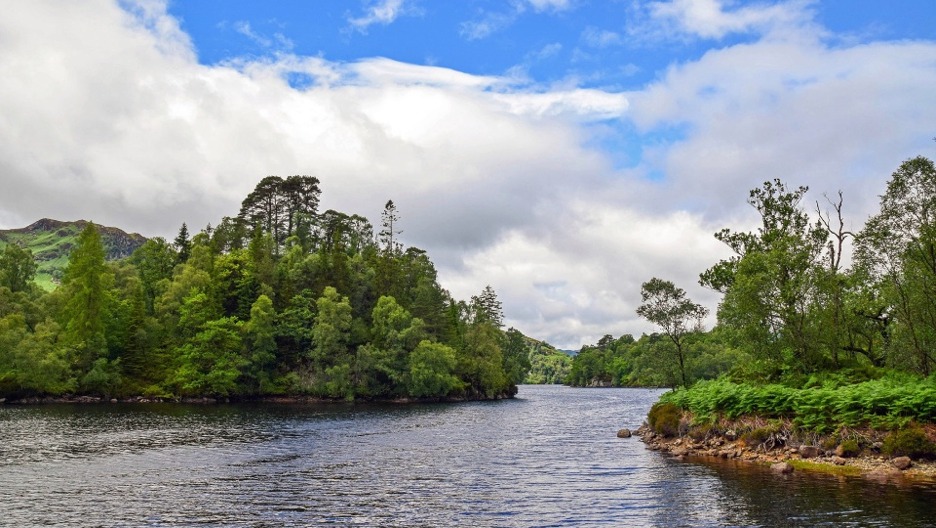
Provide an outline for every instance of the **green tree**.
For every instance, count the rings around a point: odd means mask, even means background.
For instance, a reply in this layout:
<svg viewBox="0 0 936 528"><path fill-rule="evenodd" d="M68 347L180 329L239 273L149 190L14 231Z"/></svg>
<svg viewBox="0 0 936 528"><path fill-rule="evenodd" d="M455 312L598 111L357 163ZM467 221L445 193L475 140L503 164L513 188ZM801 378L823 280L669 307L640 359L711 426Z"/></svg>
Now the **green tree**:
<svg viewBox="0 0 936 528"><path fill-rule="evenodd" d="M790 190L778 179L751 191L748 201L761 215L761 225L755 233L735 233L725 228L715 235L735 252L735 256L718 263L700 276L700 283L725 294L718 313L719 323L738 329L752 355L763 357L774 369L808 371L822 367L824 358L821 335L823 330L818 314L828 294L828 271L825 267L823 257L829 233L819 222L811 222L808 215L799 205L806 192L806 186Z"/></svg>
<svg viewBox="0 0 936 528"><path fill-rule="evenodd" d="M323 294L316 302L317 312L312 332L313 345L313 361L321 370L339 364L349 362L349 350L350 334L352 322L352 309L347 297L340 296L335 288L329 286L325 288Z"/></svg>
<svg viewBox="0 0 936 528"><path fill-rule="evenodd" d="M26 291L34 278L38 267L33 257L31 250L14 243L8 243L0 255L0 286L4 286L15 292Z"/></svg>
<svg viewBox="0 0 936 528"><path fill-rule="evenodd" d="M62 319L65 329L65 340L76 352L76 362L79 368L86 369L98 358L107 353L107 340L105 334L105 323L110 314L110 287L113 281L113 276L109 274L105 262L105 251L98 231L93 223L88 222L78 239L75 247L72 251L63 278L66 300Z"/></svg>
<svg viewBox="0 0 936 528"><path fill-rule="evenodd" d="M177 263L183 263L188 260L191 250L191 243L188 230L186 223L183 223L174 241L174 245L177 252Z"/></svg>
<svg viewBox="0 0 936 528"><path fill-rule="evenodd" d="M409 366L407 388L410 395L417 397L443 397L461 389L462 383L454 373L457 366L456 352L446 345L422 340L409 356L408 361Z"/></svg>
<svg viewBox="0 0 936 528"><path fill-rule="evenodd" d="M889 316L886 325L889 361L895 366L914 369L925 375L930 374L936 361L933 351L936 347L936 167L930 159L917 157L906 161L894 172L881 199L880 212L869 219L864 228L856 238L855 266L874 284L882 302L880 309Z"/></svg>
<svg viewBox="0 0 936 528"><path fill-rule="evenodd" d="M255 391L259 394L263 394L270 389L272 378L272 371L276 361L277 344L275 338L275 327L276 313L270 298L261 294L251 307L249 320L245 326L245 341L248 361L247 372Z"/></svg>
<svg viewBox="0 0 936 528"><path fill-rule="evenodd" d="M197 396L202 395L210 395L218 397L225 397L239 393L238 379L242 374L242 369L248 363L242 354L242 323L233 318L225 317L205 322L197 333L177 350L179 365L171 382L181 394Z"/></svg>
<svg viewBox="0 0 936 528"><path fill-rule="evenodd" d="M641 285L641 295L642 303L636 310L637 314L660 327L664 333L674 343L676 360L679 366L681 384L688 387L689 381L687 375L687 351L684 346L684 337L707 316L708 310L702 306L693 302L687 298L684 289L676 287L672 282L654 277Z"/></svg>
<svg viewBox="0 0 936 528"><path fill-rule="evenodd" d="M531 368L531 364L529 356L529 352L525 336L519 331L514 328L510 328L504 335L504 342L502 346L502 350L504 361L504 369L510 383L515 385L523 382Z"/></svg>

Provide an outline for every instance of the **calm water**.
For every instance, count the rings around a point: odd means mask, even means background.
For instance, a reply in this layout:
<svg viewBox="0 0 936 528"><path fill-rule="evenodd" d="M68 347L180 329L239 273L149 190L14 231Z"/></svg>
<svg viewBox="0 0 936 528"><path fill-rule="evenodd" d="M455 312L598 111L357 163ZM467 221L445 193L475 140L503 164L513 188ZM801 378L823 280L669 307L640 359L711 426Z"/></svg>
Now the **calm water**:
<svg viewBox="0 0 936 528"><path fill-rule="evenodd" d="M523 386L516 401L427 405L96 405L0 406L0 526L17 526L395 526L933 526L936 522L936 489L920 486L900 486L802 474L776 476L751 466L680 463L645 449L638 439L616 439L618 427L637 427L660 391Z"/></svg>

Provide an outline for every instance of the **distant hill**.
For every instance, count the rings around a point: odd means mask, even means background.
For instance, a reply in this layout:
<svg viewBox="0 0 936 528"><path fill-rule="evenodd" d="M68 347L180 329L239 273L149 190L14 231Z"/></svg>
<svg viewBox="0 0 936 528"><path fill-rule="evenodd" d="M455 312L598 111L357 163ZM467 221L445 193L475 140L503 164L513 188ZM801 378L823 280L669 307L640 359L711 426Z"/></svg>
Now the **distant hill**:
<svg viewBox="0 0 936 528"><path fill-rule="evenodd" d="M60 281L71 251L77 242L80 233L89 223L84 220L68 222L44 218L24 228L5 230L0 230L0 250L10 243L18 243L30 249L38 265L36 281L39 285L48 290L53 289ZM137 233L129 234L118 228L95 224L102 238L107 260L117 260L128 257L148 239Z"/></svg>

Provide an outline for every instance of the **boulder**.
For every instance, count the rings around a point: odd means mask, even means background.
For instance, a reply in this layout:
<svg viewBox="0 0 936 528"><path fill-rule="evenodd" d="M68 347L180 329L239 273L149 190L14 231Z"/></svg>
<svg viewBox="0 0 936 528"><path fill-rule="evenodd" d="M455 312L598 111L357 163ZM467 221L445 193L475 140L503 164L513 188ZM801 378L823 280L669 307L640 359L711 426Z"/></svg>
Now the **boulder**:
<svg viewBox="0 0 936 528"><path fill-rule="evenodd" d="M623 428L617 432L617 437L620 438L630 438L632 435L631 429Z"/></svg>
<svg viewBox="0 0 936 528"><path fill-rule="evenodd" d="M770 467L772 472L783 474L791 474L794 470L793 466L787 462L779 462L771 465Z"/></svg>
<svg viewBox="0 0 936 528"><path fill-rule="evenodd" d="M805 459L810 458L817 458L820 454L820 450L817 446L813 446L801 445L798 451L801 457Z"/></svg>
<svg viewBox="0 0 936 528"><path fill-rule="evenodd" d="M896 468L902 471L908 469L912 466L912 462L910 458L906 456L900 456L902 457L897 457L891 460L891 464Z"/></svg>
<svg viewBox="0 0 936 528"><path fill-rule="evenodd" d="M846 460L840 456L835 456L831 459L833 464L841 466L846 464Z"/></svg>

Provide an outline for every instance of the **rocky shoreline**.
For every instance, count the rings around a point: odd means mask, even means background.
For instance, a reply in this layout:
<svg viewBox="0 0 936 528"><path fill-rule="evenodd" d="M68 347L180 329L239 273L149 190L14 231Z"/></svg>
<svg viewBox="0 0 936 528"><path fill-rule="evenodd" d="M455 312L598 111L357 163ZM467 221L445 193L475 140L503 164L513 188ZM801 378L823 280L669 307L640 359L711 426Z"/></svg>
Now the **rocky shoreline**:
<svg viewBox="0 0 936 528"><path fill-rule="evenodd" d="M783 446L769 448L764 445L749 446L742 440L729 435L712 435L702 439L694 439L689 436L668 437L654 432L645 424L632 434L639 437L649 449L667 454L678 460L712 460L717 459L741 461L768 467L777 474L788 474L798 470L864 477L878 482L921 481L936 484L936 462L912 460L908 457L889 458L879 453L863 453L857 456L847 456L841 449L827 450L815 445ZM617 435L623 438L631 436L631 432L623 428Z"/></svg>

